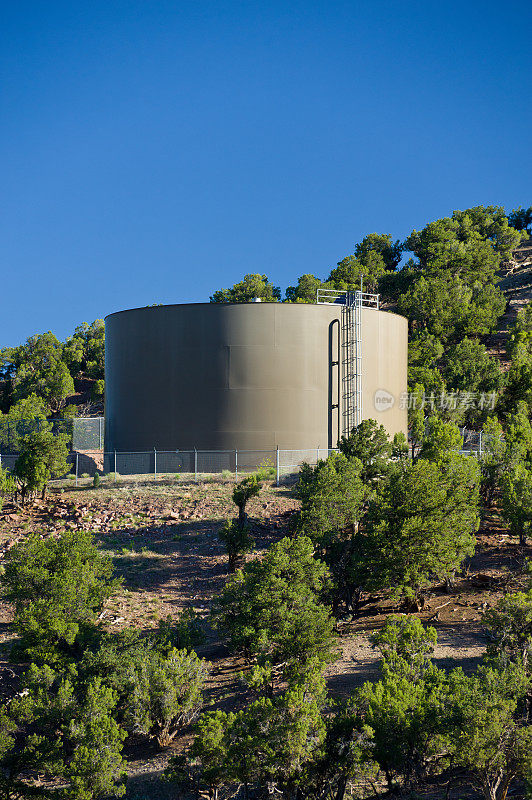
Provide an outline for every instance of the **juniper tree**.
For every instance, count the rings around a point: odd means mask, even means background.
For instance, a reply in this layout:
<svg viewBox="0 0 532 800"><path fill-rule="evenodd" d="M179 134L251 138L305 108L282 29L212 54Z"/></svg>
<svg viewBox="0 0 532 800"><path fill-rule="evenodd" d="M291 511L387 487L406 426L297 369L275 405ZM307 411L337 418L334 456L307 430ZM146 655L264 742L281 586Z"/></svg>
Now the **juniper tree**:
<svg viewBox="0 0 532 800"><path fill-rule="evenodd" d="M256 298L260 298L263 302L278 302L281 298L281 293L280 288L272 285L266 275L256 274L246 274L242 281L235 283L232 287L214 292L210 299L210 303L236 303L249 302Z"/></svg>
<svg viewBox="0 0 532 800"><path fill-rule="evenodd" d="M218 536L223 543L228 554L230 571L234 572L240 560L253 546L253 541L249 524L247 520L246 507L249 500L259 494L262 485L255 473L240 481L233 489L232 498L238 509L238 518L234 520L228 520L219 532Z"/></svg>
<svg viewBox="0 0 532 800"><path fill-rule="evenodd" d="M40 490L44 500L48 481L54 478L63 477L68 471L67 459L68 455L68 436L64 434L54 434L47 426L22 437L20 453L15 464L15 474L20 487L23 503L27 493Z"/></svg>
<svg viewBox="0 0 532 800"><path fill-rule="evenodd" d="M348 437L342 436L338 444L339 449L348 459L357 458L362 464L360 475L363 482L369 486L375 486L390 470L391 464L390 460L391 452L391 445L385 428L374 420L368 419L362 421L357 427L353 428Z"/></svg>
<svg viewBox="0 0 532 800"><path fill-rule="evenodd" d="M532 775L532 727L528 722L527 706L525 699L531 688L530 679L519 665L510 665L503 669L494 669L489 666L483 666L472 676L466 677L459 670L451 674L448 707L448 715L452 723L448 744L452 757L452 765L467 771L469 781L481 791L485 800L505 800L513 781L518 777L530 779Z"/></svg>
<svg viewBox="0 0 532 800"><path fill-rule="evenodd" d="M531 459L532 451L532 426L526 403L520 400L506 419L505 430L505 438L506 446L505 459L508 467L513 467L520 463Z"/></svg>
<svg viewBox="0 0 532 800"><path fill-rule="evenodd" d="M187 755L174 759L169 770L169 777L193 786L196 791L207 790L210 798L217 798L220 788L242 787L246 798L265 792L278 794L290 800L295 800L300 796L306 765L320 749L325 735L325 726L321 711L325 696L323 679L315 677L309 681L289 687L286 691L273 698L262 697L235 713L218 710L204 714L197 724L195 738Z"/></svg>
<svg viewBox="0 0 532 800"><path fill-rule="evenodd" d="M80 658L86 639L92 637L104 602L116 589L118 582L112 578L113 569L111 560L99 552L88 531L64 531L60 537L43 539L37 534L32 534L9 550L5 558L5 571L2 577L3 596L13 604L15 611L14 626L20 638L16 648L24 657L38 663L59 664Z"/></svg>
<svg viewBox="0 0 532 800"><path fill-rule="evenodd" d="M425 434L425 412L424 408L425 394L425 389L422 383L416 383L413 390L410 394L410 400L408 412L408 420L411 442L411 451L412 459L415 458L416 452L422 445Z"/></svg>
<svg viewBox="0 0 532 800"><path fill-rule="evenodd" d="M359 526L370 492L361 479L362 462L354 457L348 458L342 453L333 453L325 460L318 463L315 468L306 465L302 468L297 490L302 502L301 507L292 524L294 530L311 538L315 544L318 553L328 566L334 582L331 588L332 604L335 609L343 602L348 612L357 606L362 588L360 574L360 557L361 537Z"/></svg>
<svg viewBox="0 0 532 800"><path fill-rule="evenodd" d="M103 319L97 319L92 324L83 323L76 327L74 334L66 340L63 350L63 357L67 364L72 375L85 375L103 382L104 374L105 348L105 325Z"/></svg>
<svg viewBox="0 0 532 800"><path fill-rule="evenodd" d="M316 303L317 291L320 288L334 288L328 283L324 283L318 278L311 274L304 274L298 278L297 286L288 286L286 292L286 301L294 303Z"/></svg>
<svg viewBox="0 0 532 800"><path fill-rule="evenodd" d="M497 392L502 387L504 374L495 358L489 355L484 345L479 341L465 337L452 347L446 354L442 371L448 389L474 393L479 396L483 393ZM462 411L462 416L466 425L477 427L487 415L487 410L477 403Z"/></svg>
<svg viewBox="0 0 532 800"><path fill-rule="evenodd" d="M428 394L439 394L444 388L443 378L437 366L444 352L444 345L437 337L422 330L421 332L409 340L408 353L408 380L409 388L415 390L416 383L426 387Z"/></svg>
<svg viewBox="0 0 532 800"><path fill-rule="evenodd" d="M532 236L532 206L524 210L520 205L518 208L513 210L508 216L509 225L515 229L521 231L525 231Z"/></svg>
<svg viewBox="0 0 532 800"><path fill-rule="evenodd" d="M450 451L458 451L462 446L462 436L457 426L450 422L446 422L438 416L434 415L427 420L427 428L423 445L421 449L420 456L427 459L436 460L442 455Z"/></svg>
<svg viewBox="0 0 532 800"><path fill-rule="evenodd" d="M524 668L530 672L532 668L532 589L527 592L509 593L500 598L494 608L488 610L483 616L483 622L488 631L490 638L487 650L488 656L497 663L504 667L511 663L522 664Z"/></svg>
<svg viewBox="0 0 532 800"><path fill-rule="evenodd" d="M215 602L213 621L229 635L233 647L255 663L250 679L257 688L264 686L269 691L280 678L293 682L301 681L307 674L321 668L333 658L335 639L330 610L318 599L329 579L328 571L324 563L315 558L313 545L309 537L299 536L293 539L284 538L272 546L263 559L250 562L228 582Z"/></svg>
<svg viewBox="0 0 532 800"><path fill-rule="evenodd" d="M202 704L202 693L208 672L206 663L194 653L183 650L172 649L165 656L145 648L130 666L126 684L127 695L125 704L124 725L134 733L145 735L155 739L161 747L169 746L177 734L197 717Z"/></svg>
<svg viewBox="0 0 532 800"><path fill-rule="evenodd" d="M379 283L386 273L386 267L383 258L376 251L369 251L363 261L354 255L349 255L338 262L336 267L332 269L327 279L327 283L336 289L356 291L360 289L361 284L366 291L374 292L378 290Z"/></svg>
<svg viewBox="0 0 532 800"><path fill-rule="evenodd" d="M437 642L437 631L431 626L425 628L417 617L405 617L392 615L386 619L384 627L370 637L371 644L380 650L382 660L380 666L383 673L391 673L400 674L413 680L421 678L430 666L430 660Z"/></svg>
<svg viewBox="0 0 532 800"><path fill-rule="evenodd" d="M398 778L410 790L428 773L433 758L441 754L442 736L442 723L448 699L448 687L445 673L434 666L430 659L436 640L434 628L424 629L418 620L393 617L388 619L383 630L372 639L381 650L382 658L380 665L381 679L375 683L366 682L353 699L353 709L361 716L371 732L372 756L384 773L391 791L394 787L394 783Z"/></svg>
<svg viewBox="0 0 532 800"><path fill-rule="evenodd" d="M320 748L315 750L311 758L305 765L299 785L301 794L306 800L343 800L355 795L364 797L376 794L375 784L378 777L379 767L374 758L375 746L372 729L364 723L365 709L357 707L353 702L337 702L325 717L325 737Z"/></svg>
<svg viewBox="0 0 532 800"><path fill-rule="evenodd" d="M75 800L94 800L102 797L123 795L125 788L123 784L124 772L121 754L125 733L113 717L117 695L97 678L82 689L69 677L56 673L48 667L40 669L32 667L24 677L25 690L0 712L0 784L3 798L15 800L50 797L49 791L35 784L35 778L44 773L65 786L59 796Z"/></svg>
<svg viewBox="0 0 532 800"><path fill-rule="evenodd" d="M365 522L366 540L367 588L390 589L411 601L416 599L423 587L435 580L445 580L451 584L455 573L466 557L474 553L475 541L474 534L478 528L479 470L477 460L450 452L435 462L422 458L405 466L382 485L375 500L371 505Z"/></svg>
<svg viewBox="0 0 532 800"><path fill-rule="evenodd" d="M496 417L489 417L482 430L482 451L479 455L479 462L481 470L481 489L484 501L488 507L492 505L495 493L499 487L503 473L506 467L506 444L504 440L503 429Z"/></svg>
<svg viewBox="0 0 532 800"><path fill-rule="evenodd" d="M502 509L503 517L509 522L511 533L518 536L520 545L525 547L532 520L532 471L523 463L518 463L502 475Z"/></svg>
<svg viewBox="0 0 532 800"><path fill-rule="evenodd" d="M12 475L3 468L0 463L0 510L2 509L4 502L6 496L15 494L16 483Z"/></svg>
<svg viewBox="0 0 532 800"><path fill-rule="evenodd" d="M50 331L39 335L31 336L24 345L12 349L11 354L13 369L12 383L13 387L13 400L16 401L35 393L45 401L49 409L54 413L60 411L65 405L67 397L74 393L74 384L63 355L63 345Z"/></svg>

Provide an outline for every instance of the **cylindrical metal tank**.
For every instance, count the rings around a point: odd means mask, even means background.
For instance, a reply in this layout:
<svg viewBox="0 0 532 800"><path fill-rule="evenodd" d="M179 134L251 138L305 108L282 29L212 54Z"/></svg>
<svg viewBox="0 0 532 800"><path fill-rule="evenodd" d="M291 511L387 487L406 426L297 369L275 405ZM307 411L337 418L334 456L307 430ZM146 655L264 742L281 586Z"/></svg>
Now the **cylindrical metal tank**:
<svg viewBox="0 0 532 800"><path fill-rule="evenodd" d="M107 450L128 451L188 449L294 449L335 447L343 425L341 329L341 305L272 303L208 304L154 306L118 312L106 316L106 378L105 409ZM361 360L362 416L382 423L390 434L407 430L407 412L404 402L407 380L407 320L401 316L365 307L361 309Z"/></svg>

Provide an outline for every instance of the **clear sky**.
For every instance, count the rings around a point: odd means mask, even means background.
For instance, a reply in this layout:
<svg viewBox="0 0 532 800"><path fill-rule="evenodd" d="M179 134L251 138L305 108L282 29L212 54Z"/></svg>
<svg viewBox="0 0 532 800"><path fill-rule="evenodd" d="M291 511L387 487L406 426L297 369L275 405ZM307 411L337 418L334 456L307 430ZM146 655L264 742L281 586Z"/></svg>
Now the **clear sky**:
<svg viewBox="0 0 532 800"><path fill-rule="evenodd" d="M30 335L50 329L62 339L78 324L120 309L156 303L207 301L212 291L232 284L247 272L264 272L283 289L307 271L322 277L368 232L388 232L399 239L428 221L476 204L500 204L508 208L532 205L531 3L527 0L496 2L488 0L407 0L243 2L190 0L45 0L4 2L0 14L1 216L0 346L17 344Z"/></svg>

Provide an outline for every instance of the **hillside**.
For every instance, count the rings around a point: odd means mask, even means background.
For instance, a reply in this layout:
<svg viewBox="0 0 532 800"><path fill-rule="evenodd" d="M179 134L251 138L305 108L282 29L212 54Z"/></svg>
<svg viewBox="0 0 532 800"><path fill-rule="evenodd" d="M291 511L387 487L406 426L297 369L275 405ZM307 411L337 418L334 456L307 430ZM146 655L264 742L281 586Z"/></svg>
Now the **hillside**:
<svg viewBox="0 0 532 800"><path fill-rule="evenodd" d="M503 292L507 301L507 305L504 315L499 318L496 332L484 338L484 342L490 354L498 358L503 368L508 369L509 365L505 349L509 329L515 324L518 314L532 299L532 239L522 243L514 252L512 258L504 263L500 273L501 280L498 285Z"/></svg>
<svg viewBox="0 0 532 800"><path fill-rule="evenodd" d="M198 485L171 478L152 480L123 478L115 485L109 482L98 489L80 486L77 490L65 481L63 491L58 484L47 502L38 502L24 510L6 504L0 515L0 547L3 551L35 530L47 536L78 528L93 531L101 548L112 555L116 571L125 581L117 597L107 604L102 618L112 632L133 626L145 631L155 628L161 618L177 619L184 609L194 609L201 620L207 639L197 652L213 664L205 700L215 708L232 709L241 707L248 695L237 674L246 664L230 653L223 638L208 624L212 599L228 577L227 558L217 534L228 515L234 514L231 500L232 482L211 480ZM468 673L477 666L487 642L482 625L482 613L494 605L503 592L524 586L524 559L532 557L532 545L522 549L507 533L496 511L484 516L477 538L477 552L466 564L452 596L436 585L428 592L417 618L436 627L439 639L434 661L445 669L461 666ZM382 625L387 615L401 609L378 593L370 596L358 619L341 619L336 627L340 636L340 658L326 670L327 683L333 697L347 697L357 685L376 676L378 656L367 637ZM187 728L169 750L159 751L145 742L131 743L127 749L129 782L128 798L151 800L173 796L159 780L159 773L173 753L181 751L191 735ZM299 504L290 486L277 489L269 484L248 505L257 556L288 532L288 520ZM6 661L12 639L10 607L4 603L1 608L2 685L4 696L12 692L22 665L15 667Z"/></svg>

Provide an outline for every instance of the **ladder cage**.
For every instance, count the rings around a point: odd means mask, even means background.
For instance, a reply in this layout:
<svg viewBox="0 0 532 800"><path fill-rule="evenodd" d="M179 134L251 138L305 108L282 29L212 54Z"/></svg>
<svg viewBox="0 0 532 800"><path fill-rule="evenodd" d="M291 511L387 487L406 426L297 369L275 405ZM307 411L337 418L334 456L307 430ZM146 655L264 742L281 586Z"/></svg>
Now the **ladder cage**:
<svg viewBox="0 0 532 800"><path fill-rule="evenodd" d="M363 418L362 375L362 345L361 341L362 311L363 306L379 310L379 295L358 291L317 289L317 304L341 305L341 369L342 391L342 434L347 437L353 428L358 426Z"/></svg>

